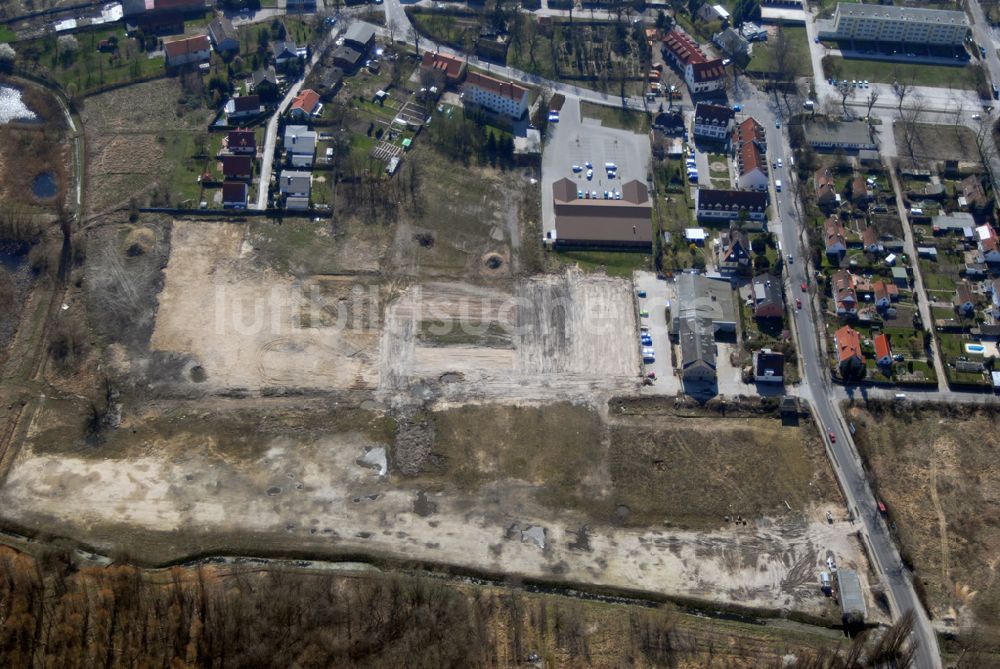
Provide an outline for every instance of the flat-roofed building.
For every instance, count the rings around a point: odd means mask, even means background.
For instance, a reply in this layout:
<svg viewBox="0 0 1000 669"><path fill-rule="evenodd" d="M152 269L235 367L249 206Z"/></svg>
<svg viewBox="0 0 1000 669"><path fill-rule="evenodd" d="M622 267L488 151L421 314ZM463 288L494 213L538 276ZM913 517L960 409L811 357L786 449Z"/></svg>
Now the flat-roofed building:
<svg viewBox="0 0 1000 669"><path fill-rule="evenodd" d="M959 11L875 4L838 3L833 19L816 21L820 39L939 45L961 47L969 31L969 22L965 12Z"/></svg>

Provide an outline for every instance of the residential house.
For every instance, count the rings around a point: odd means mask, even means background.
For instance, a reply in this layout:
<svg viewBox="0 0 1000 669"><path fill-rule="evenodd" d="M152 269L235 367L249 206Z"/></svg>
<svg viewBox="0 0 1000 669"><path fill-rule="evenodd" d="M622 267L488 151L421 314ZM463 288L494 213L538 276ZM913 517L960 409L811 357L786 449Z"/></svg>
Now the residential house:
<svg viewBox="0 0 1000 669"><path fill-rule="evenodd" d="M320 95L311 89L306 89L301 91L294 99L289 109L289 116L293 119L301 121L307 121L314 116L318 115L322 110L323 105L319 101Z"/></svg>
<svg viewBox="0 0 1000 669"><path fill-rule="evenodd" d="M723 6L719 4L712 5L705 3L698 12L698 17L703 21L709 22L718 20L723 21L728 20L730 15L727 9Z"/></svg>
<svg viewBox="0 0 1000 669"><path fill-rule="evenodd" d="M466 62L459 58L441 53L425 52L421 62L421 72L425 75L431 75L438 72L442 82L446 86L456 86L462 82L466 73Z"/></svg>
<svg viewBox="0 0 1000 669"><path fill-rule="evenodd" d="M211 40L217 52L222 54L238 52L240 48L239 34L229 19L225 17L219 17L210 23L208 30Z"/></svg>
<svg viewBox="0 0 1000 669"><path fill-rule="evenodd" d="M768 36L766 28L757 24L750 22L744 22L740 28L740 32L749 42L762 41L766 41Z"/></svg>
<svg viewBox="0 0 1000 669"><path fill-rule="evenodd" d="M164 49L166 61L166 66L170 68L210 61L211 44L207 35L199 35L193 37L178 39L164 42Z"/></svg>
<svg viewBox="0 0 1000 669"><path fill-rule="evenodd" d="M664 58L681 72L692 95L715 92L724 88L726 71L721 59L708 59L699 47L685 33L675 29L667 33L663 41L663 52Z"/></svg>
<svg viewBox="0 0 1000 669"><path fill-rule="evenodd" d="M749 59L751 52L751 45L749 41L735 29L729 27L722 31L713 35L713 43L729 57L735 60L744 61Z"/></svg>
<svg viewBox="0 0 1000 669"><path fill-rule="evenodd" d="M376 28L371 24L361 21L355 21L350 26L344 36L344 44L353 47L365 55L375 43Z"/></svg>
<svg viewBox="0 0 1000 669"><path fill-rule="evenodd" d="M904 267L891 267L891 274L894 285L900 288L908 288L909 284L909 277L907 271Z"/></svg>
<svg viewBox="0 0 1000 669"><path fill-rule="evenodd" d="M832 293L836 306L836 312L839 317L844 318L851 318L857 316L858 301L854 278L850 273L844 270L839 270L833 274L832 281Z"/></svg>
<svg viewBox="0 0 1000 669"><path fill-rule="evenodd" d="M353 72L357 69L363 58L363 53L351 46L343 44L334 51L333 60L336 66L347 72Z"/></svg>
<svg viewBox="0 0 1000 669"><path fill-rule="evenodd" d="M255 156L257 147L256 142L256 136L254 130L240 129L229 131L226 141L226 148L229 153Z"/></svg>
<svg viewBox="0 0 1000 669"><path fill-rule="evenodd" d="M701 139L710 141L725 142L732 131L734 111L726 106L704 103L698 103L695 110L694 123L694 135L696 139Z"/></svg>
<svg viewBox="0 0 1000 669"><path fill-rule="evenodd" d="M264 110L258 95L251 95L234 97L227 102L225 109L227 120L230 123L244 119L251 118L261 114Z"/></svg>
<svg viewBox="0 0 1000 669"><path fill-rule="evenodd" d="M819 168L814 175L814 187L817 202L821 209L828 210L837 205L837 197L835 180L829 168Z"/></svg>
<svg viewBox="0 0 1000 669"><path fill-rule="evenodd" d="M874 347L876 364L881 368L887 370L891 370L893 360L889 337L884 333L880 333L874 337Z"/></svg>
<svg viewBox="0 0 1000 669"><path fill-rule="evenodd" d="M993 198L988 195L984 187L982 179L979 175L970 175L961 181L959 185L961 192L958 199L958 203L963 211L968 211L976 213L984 213L992 210L993 206Z"/></svg>
<svg viewBox="0 0 1000 669"><path fill-rule="evenodd" d="M991 265L1000 263L1000 241L995 230L991 224L987 223L976 228L976 236L979 249L983 257L983 261Z"/></svg>
<svg viewBox="0 0 1000 669"><path fill-rule="evenodd" d="M719 270L724 275L748 274L750 270L751 258L751 251L749 239L745 232L733 228L723 234L720 245L719 260Z"/></svg>
<svg viewBox="0 0 1000 669"><path fill-rule="evenodd" d="M764 349L754 353L754 373L755 381L759 383L783 383L783 376L785 360L784 354L779 352L775 352L769 349Z"/></svg>
<svg viewBox="0 0 1000 669"><path fill-rule="evenodd" d="M291 197L309 197L311 190L311 173L306 171L285 170L281 172L279 179L279 192L283 195Z"/></svg>
<svg viewBox="0 0 1000 669"><path fill-rule="evenodd" d="M252 92L257 95L263 101L275 101L279 96L279 91L276 72L273 66L267 66L259 69L253 73L251 82L252 84Z"/></svg>
<svg viewBox="0 0 1000 669"><path fill-rule="evenodd" d="M472 104L492 112L517 120L525 116L528 108L528 90L516 83L501 80L476 72L469 72L463 87L465 105Z"/></svg>
<svg viewBox="0 0 1000 669"><path fill-rule="evenodd" d="M824 230L825 252L830 259L838 262L846 254L847 248L845 232L843 225L836 216L831 216L824 221Z"/></svg>
<svg viewBox="0 0 1000 669"><path fill-rule="evenodd" d="M253 158L245 155L224 155L222 158L222 170L226 180L251 180L253 171Z"/></svg>
<svg viewBox="0 0 1000 669"><path fill-rule="evenodd" d="M276 66L284 66L288 61L296 59L299 57L298 49L294 41L284 40L278 40L270 42L270 50Z"/></svg>
<svg viewBox="0 0 1000 669"><path fill-rule="evenodd" d="M974 242L976 238L975 230L976 226L974 217L969 212L951 212L953 213L941 214L931 217L931 224L933 235L955 234L960 234L967 240Z"/></svg>
<svg viewBox="0 0 1000 669"><path fill-rule="evenodd" d="M685 130L685 125L683 113L678 109L673 109L668 111L657 113L654 119L653 126L657 129L666 134L673 135L681 135Z"/></svg>
<svg viewBox="0 0 1000 669"><path fill-rule="evenodd" d="M738 173L738 185L740 189L766 191L769 184L769 173L765 154L760 151L755 143L748 142L743 144L736 154L736 165Z"/></svg>
<svg viewBox="0 0 1000 669"><path fill-rule="evenodd" d="M248 193L249 189L247 182L237 181L226 181L223 185L222 190L223 208L228 208L245 209L247 206Z"/></svg>
<svg viewBox="0 0 1000 669"><path fill-rule="evenodd" d="M974 316L975 312L975 305L970 284L966 281L962 281L956 285L956 290L955 307L958 314L964 318L970 318Z"/></svg>
<svg viewBox="0 0 1000 669"><path fill-rule="evenodd" d="M862 245L865 252L872 254L878 254L882 252L883 248L878 238L878 234L876 228L872 226L867 226L862 233Z"/></svg>
<svg viewBox="0 0 1000 669"><path fill-rule="evenodd" d="M851 182L851 199L855 206L860 207L865 207L871 198L871 193L868 188L864 177L858 174Z"/></svg>
<svg viewBox="0 0 1000 669"><path fill-rule="evenodd" d="M754 277L752 286L753 292L753 301L754 317L760 319L767 318L780 319L784 317L784 304L782 296L781 281L770 274L763 274Z"/></svg>
<svg viewBox="0 0 1000 669"><path fill-rule="evenodd" d="M757 191L720 190L703 188L696 191L696 211L698 220L714 220L733 221L743 218L747 220L760 222L766 219L768 204L768 196L766 192Z"/></svg>
<svg viewBox="0 0 1000 669"><path fill-rule="evenodd" d="M283 146L290 164L294 167L312 167L317 143L317 133L302 125L289 125L284 128Z"/></svg>
<svg viewBox="0 0 1000 669"><path fill-rule="evenodd" d="M838 367L842 377L850 379L860 378L863 374L865 367L865 360L862 349L860 334L850 326L846 325L836 331L834 338L834 343L838 361Z"/></svg>
<svg viewBox="0 0 1000 669"><path fill-rule="evenodd" d="M881 280L875 280L872 285L872 292L876 308L879 312L883 312L891 306L891 299L888 287L890 286L895 289L898 297L898 289L892 284L887 284Z"/></svg>

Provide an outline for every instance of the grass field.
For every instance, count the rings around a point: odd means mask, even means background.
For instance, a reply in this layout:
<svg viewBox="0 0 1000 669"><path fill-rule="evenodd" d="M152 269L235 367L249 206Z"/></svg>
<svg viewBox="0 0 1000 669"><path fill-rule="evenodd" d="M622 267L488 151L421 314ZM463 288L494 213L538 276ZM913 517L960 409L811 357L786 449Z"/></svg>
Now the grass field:
<svg viewBox="0 0 1000 669"><path fill-rule="evenodd" d="M604 126L632 131L638 133L648 133L650 128L650 121L647 113L631 110L625 110L618 106L599 105L581 100L581 116L600 120Z"/></svg>
<svg viewBox="0 0 1000 669"><path fill-rule="evenodd" d="M981 70L972 66L955 67L951 66L902 63L894 63L874 60L846 59L840 57L828 56L823 60L837 79L860 80L882 83L890 83L897 81L911 82L915 85L922 86L967 89L976 89L980 82Z"/></svg>
<svg viewBox="0 0 1000 669"><path fill-rule="evenodd" d="M556 259L567 264L574 264L587 271L605 271L608 275L629 278L635 270L650 269L650 255L643 253L617 252L604 251L562 251L555 254Z"/></svg>
<svg viewBox="0 0 1000 669"><path fill-rule="evenodd" d="M976 621L992 644L1000 644L1000 587L996 572L1000 561L1000 469L997 465L993 434L998 416L995 411L955 406L938 410L880 406L867 409L851 407L848 414L858 430L855 439L874 477L876 494L885 500L906 556L916 569L916 581L926 593L934 618L958 620L962 626Z"/></svg>
<svg viewBox="0 0 1000 669"><path fill-rule="evenodd" d="M787 504L798 514L810 504L840 499L820 442L812 426L784 426L775 418L750 419L687 415L664 404L627 403L613 405L610 425L605 428L595 410L567 404L549 405L543 408L467 407L434 413L436 460L444 464L430 478L447 481L473 491L502 478L517 478L531 483L538 500L554 508L575 508L588 512L597 523L615 520L626 507L630 524L653 525L669 520L671 525L686 529L705 529L719 526L725 516L755 517L790 514ZM473 434L490 435L483 439L473 439Z"/></svg>
<svg viewBox="0 0 1000 669"><path fill-rule="evenodd" d="M808 76L812 74L811 62L809 53L808 38L804 27L785 26L783 29L790 46L789 62L795 65L796 76ZM773 38L768 41L754 43L751 59L746 68L748 73L770 73L775 71L774 52L774 43Z"/></svg>

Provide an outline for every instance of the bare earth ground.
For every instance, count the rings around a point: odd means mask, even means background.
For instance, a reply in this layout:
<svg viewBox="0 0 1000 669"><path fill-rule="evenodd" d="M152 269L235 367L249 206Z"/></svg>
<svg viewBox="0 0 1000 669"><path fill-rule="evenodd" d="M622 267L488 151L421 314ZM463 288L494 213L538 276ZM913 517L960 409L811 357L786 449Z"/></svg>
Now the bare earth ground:
<svg viewBox="0 0 1000 669"><path fill-rule="evenodd" d="M478 397L585 398L598 389L619 390L635 386L639 361L633 341L636 328L629 283L619 280L573 272L558 276L533 278L486 288L455 282L408 286L378 282L363 276L294 276L260 269L245 225L178 221L172 228L171 248L151 349L189 355L192 367L201 366L206 373L205 385L214 389L296 387L343 390L377 389L389 401L399 393L426 382L440 386L441 397L467 401ZM482 341L483 334L495 333L491 341Z"/></svg>
<svg viewBox="0 0 1000 669"><path fill-rule="evenodd" d="M294 547L338 554L359 552L544 578L592 583L771 608L789 608L838 621L840 613L818 591L818 576L827 555L866 571L863 556L848 524L823 522L826 509L839 507L837 491L827 485L792 510L773 504L740 525L715 517L715 500L729 487L698 463L681 461L657 475L659 486L700 485L704 495L685 502L653 497L645 506L633 496L635 519L621 503L641 478L612 464L629 453L608 436L596 411L567 404L532 409L498 406L425 412L422 417L428 444L415 476L400 476L396 466L412 447L413 431L397 427L381 412L347 408L331 410L302 399L149 404L97 444L77 438L88 407L74 399L50 401L39 414L0 495L6 518L52 532L83 536L106 549L113 545L152 561L197 551ZM776 456L767 445L786 430L788 442L819 444L810 428L783 427L774 419L753 431L753 443L763 461ZM702 434L670 431L672 416L632 421L633 430L652 420L657 433L690 449L701 449ZM714 419L719 444L748 435L739 420ZM388 449L389 474L382 478L371 464L358 463L368 450ZM809 487L809 480L756 481L779 496ZM680 528L694 517L699 531Z"/></svg>
<svg viewBox="0 0 1000 669"><path fill-rule="evenodd" d="M936 624L946 631L977 622L996 645L1000 639L1000 518L1000 469L996 455L996 414L987 410L906 410L899 408L875 408L870 412L854 406L849 410L858 429L857 441L877 481L877 488L899 529L900 541L917 571L917 579L923 583Z"/></svg>

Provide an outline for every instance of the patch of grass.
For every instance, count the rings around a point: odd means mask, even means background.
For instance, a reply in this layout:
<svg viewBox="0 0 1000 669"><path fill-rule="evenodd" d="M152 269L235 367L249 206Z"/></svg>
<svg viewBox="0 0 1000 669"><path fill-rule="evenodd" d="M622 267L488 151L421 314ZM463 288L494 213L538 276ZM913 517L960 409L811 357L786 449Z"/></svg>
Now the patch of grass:
<svg viewBox="0 0 1000 669"><path fill-rule="evenodd" d="M789 63L793 64L796 76L812 76L812 69L808 43L808 38L804 27L784 26L783 29L787 40L790 46ZM754 42L751 59L746 68L748 73L757 73L768 74L774 72L776 68L774 56L774 41Z"/></svg>
<svg viewBox="0 0 1000 669"><path fill-rule="evenodd" d="M910 82L919 86L958 88L974 90L980 85L981 71L975 66L953 66L887 62L875 60L847 59L840 57L828 56L825 60L838 79L891 83L895 80Z"/></svg>
<svg viewBox="0 0 1000 669"><path fill-rule="evenodd" d="M258 257L269 266L279 271L294 271L313 274L329 271L336 266L335 258L339 248L338 242L330 233L330 223L325 221L315 222L310 219L284 219L279 223L255 218L250 220L247 239L251 242Z"/></svg>
<svg viewBox="0 0 1000 669"><path fill-rule="evenodd" d="M632 110L625 110L620 107L595 104L581 100L581 113L583 117L593 118L601 121L603 126L627 130L642 134L648 133L650 128L650 121L648 115L644 112Z"/></svg>
<svg viewBox="0 0 1000 669"><path fill-rule="evenodd" d="M446 322L430 320L420 322L417 334L418 340L427 345L442 346L468 345L493 348L513 348L513 344L511 332L501 324L495 321L484 322L480 321L464 320L458 322L451 320Z"/></svg>
<svg viewBox="0 0 1000 669"><path fill-rule="evenodd" d="M626 278L631 277L634 271L642 269L650 269L650 255L643 253L617 252L602 251L561 251L554 255L567 264L575 264L587 271L593 271L604 270L608 275Z"/></svg>
<svg viewBox="0 0 1000 669"><path fill-rule="evenodd" d="M0 25L0 43L5 43L14 42L17 38L17 34L6 25Z"/></svg>

